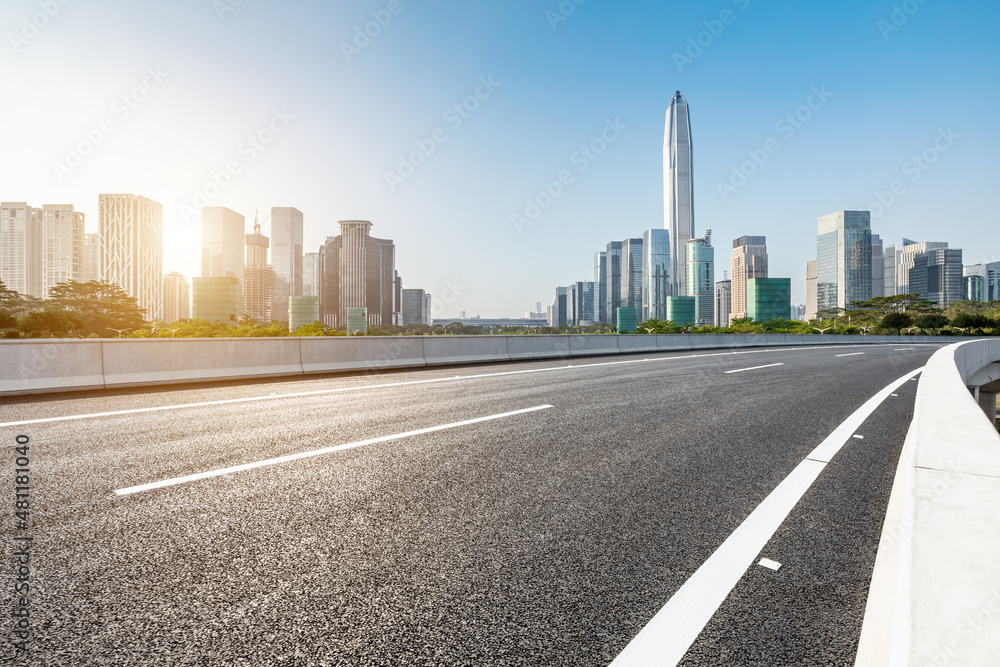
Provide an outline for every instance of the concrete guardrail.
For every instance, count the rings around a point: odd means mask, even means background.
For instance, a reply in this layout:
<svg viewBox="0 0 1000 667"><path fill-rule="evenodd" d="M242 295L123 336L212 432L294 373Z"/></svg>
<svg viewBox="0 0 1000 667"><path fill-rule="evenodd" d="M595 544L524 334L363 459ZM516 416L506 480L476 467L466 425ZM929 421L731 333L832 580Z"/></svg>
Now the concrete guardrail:
<svg viewBox="0 0 1000 667"><path fill-rule="evenodd" d="M856 666L898 666L1000 665L1000 436L995 428L997 392L1000 388L1000 338L950 345L933 354L919 380L913 417L900 458L884 524L869 593Z"/></svg>
<svg viewBox="0 0 1000 667"><path fill-rule="evenodd" d="M372 372L401 368L538 359L567 359L579 356L802 345L845 345L895 342L908 344L952 342L955 338L872 336L834 336L767 334L575 335L247 338L169 339L58 339L0 340L0 396L77 390L188 383L343 372Z"/></svg>

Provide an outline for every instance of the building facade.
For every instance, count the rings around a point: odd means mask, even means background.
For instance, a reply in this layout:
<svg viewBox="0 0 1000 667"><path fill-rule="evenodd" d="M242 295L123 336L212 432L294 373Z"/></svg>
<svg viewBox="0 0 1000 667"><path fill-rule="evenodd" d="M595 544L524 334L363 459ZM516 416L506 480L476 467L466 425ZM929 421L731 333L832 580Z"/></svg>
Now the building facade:
<svg viewBox="0 0 1000 667"><path fill-rule="evenodd" d="M594 270L595 298L597 303L598 321L604 323L609 323L608 311L607 292L608 294L606 269L607 255L606 251L596 252L594 258ZM540 311L541 304L537 304Z"/></svg>
<svg viewBox="0 0 1000 667"><path fill-rule="evenodd" d="M608 243L605 255L605 266L606 304L605 309L609 319L608 324L617 325L617 310L621 305L622 263L622 242L613 242Z"/></svg>
<svg viewBox="0 0 1000 667"><path fill-rule="evenodd" d="M100 271L99 267L100 257L100 242L98 233L90 233L84 235L84 251L83 270L81 278L81 282L87 282L99 280Z"/></svg>
<svg viewBox="0 0 1000 667"><path fill-rule="evenodd" d="M872 297L872 244L869 211L840 211L819 218L817 224L817 302L818 312L839 308L846 310L852 308L853 302L866 301Z"/></svg>
<svg viewBox="0 0 1000 667"><path fill-rule="evenodd" d="M177 272L172 272L164 276L163 291L164 298L163 321L166 325L190 318L190 288L184 276Z"/></svg>
<svg viewBox="0 0 1000 667"><path fill-rule="evenodd" d="M806 278L806 300L804 318L807 322L817 318L818 306L817 266L817 260L812 260L807 263Z"/></svg>
<svg viewBox="0 0 1000 667"><path fill-rule="evenodd" d="M696 309L695 322L697 326L714 326L715 322L714 313L715 309L714 288L715 284L714 273L714 249L711 244L711 230L707 229L704 237L688 240L685 249L685 263L687 295L695 298Z"/></svg>
<svg viewBox="0 0 1000 667"><path fill-rule="evenodd" d="M643 238L633 238L622 241L621 272L621 291L620 306L625 307L632 307L641 313L642 308Z"/></svg>
<svg viewBox="0 0 1000 667"><path fill-rule="evenodd" d="M365 308L368 325L383 326L399 323L397 315L402 290L395 271L395 249L393 241L370 236L371 222L362 220L340 221L341 235L328 239L319 251L320 273L320 290L319 299L322 321L329 326L346 326L348 308Z"/></svg>
<svg viewBox="0 0 1000 667"><path fill-rule="evenodd" d="M671 295L687 295L684 267L684 250L686 244L694 235L693 174L693 148L688 104L680 92L676 90L666 114L664 149L664 226L668 230L671 253Z"/></svg>
<svg viewBox="0 0 1000 667"><path fill-rule="evenodd" d="M319 252L305 253L303 256L303 296L318 296L319 284Z"/></svg>
<svg viewBox="0 0 1000 667"><path fill-rule="evenodd" d="M598 322L599 312L599 305L596 295L596 284L592 281L578 281L574 286L574 326L589 326Z"/></svg>
<svg viewBox="0 0 1000 667"><path fill-rule="evenodd" d="M666 299L670 294L670 240L669 231L665 229L650 229L643 233L642 285L642 311L639 317L644 321L650 319L666 320Z"/></svg>
<svg viewBox="0 0 1000 667"><path fill-rule="evenodd" d="M982 289L981 298L977 299L967 298L980 301L989 302L1000 300L1000 262L992 262L973 265L963 267L963 275L966 277L981 277ZM979 280L973 283L978 284Z"/></svg>
<svg viewBox="0 0 1000 667"><path fill-rule="evenodd" d="M962 253L961 249L938 248L913 256L913 265L908 272L908 293L914 293L943 309L958 301L964 300L965 294Z"/></svg>
<svg viewBox="0 0 1000 667"><path fill-rule="evenodd" d="M30 206L25 202L3 202L0 206L0 278L8 289L16 291L23 295L42 298L40 260L42 253L42 210Z"/></svg>
<svg viewBox="0 0 1000 667"><path fill-rule="evenodd" d="M672 322L678 326L691 326L695 325L697 314L696 305L696 298L689 296L672 296L667 298L667 320Z"/></svg>
<svg viewBox="0 0 1000 667"><path fill-rule="evenodd" d="M279 321L288 322L288 296L302 296L303 282L303 234L304 220L302 212L293 207L271 207L271 261L275 274L273 305L273 318Z"/></svg>
<svg viewBox="0 0 1000 667"><path fill-rule="evenodd" d="M765 236L753 236L745 235L733 241L733 249L731 262L732 306L730 321L748 317L746 289L747 280L755 278L765 278L768 274L768 259Z"/></svg>
<svg viewBox="0 0 1000 667"><path fill-rule="evenodd" d="M879 297L884 296L885 288L884 251L883 243L881 237L876 234L872 234L872 267L871 272L872 288L871 292L873 297Z"/></svg>
<svg viewBox="0 0 1000 667"><path fill-rule="evenodd" d="M896 294L905 294L916 293L909 284L910 271L915 265L917 257L929 251L948 248L948 242L915 242L904 238L902 248L897 253L897 268L896 272L897 284Z"/></svg>
<svg viewBox="0 0 1000 667"><path fill-rule="evenodd" d="M192 317L205 320L211 324L221 323L235 325L240 305L240 288L238 280L234 277L193 277L192 282Z"/></svg>
<svg viewBox="0 0 1000 667"><path fill-rule="evenodd" d="M241 289L240 306L237 316L242 315L245 260L245 220L244 216L228 208L219 206L206 206L201 209L202 219L202 262L202 277L233 277L237 279Z"/></svg>
<svg viewBox="0 0 1000 667"><path fill-rule="evenodd" d="M716 282L715 289L715 310L714 314L715 322L715 326L724 328L730 326L731 306L731 289L732 281L727 279Z"/></svg>
<svg viewBox="0 0 1000 667"><path fill-rule="evenodd" d="M99 268L101 280L117 285L129 295L137 299L138 308L145 310L145 320L154 321L162 318L163 302L163 205L142 196L127 194L107 194L98 196L98 221L100 248Z"/></svg>
<svg viewBox="0 0 1000 667"><path fill-rule="evenodd" d="M747 286L748 316L756 322L764 322L774 319L791 319L791 280L787 278L755 278L748 280Z"/></svg>
<svg viewBox="0 0 1000 667"><path fill-rule="evenodd" d="M273 306L275 275L273 268L268 262L269 238L262 234L260 225L255 217L253 233L245 235L246 258L242 290L243 294L243 313L253 319L256 324L268 325L275 319L283 321L285 317L276 317Z"/></svg>
<svg viewBox="0 0 1000 667"><path fill-rule="evenodd" d="M429 308L430 302L430 295L426 293L424 289L402 289L401 316L401 322L403 326L414 325L430 325L432 320L432 315Z"/></svg>

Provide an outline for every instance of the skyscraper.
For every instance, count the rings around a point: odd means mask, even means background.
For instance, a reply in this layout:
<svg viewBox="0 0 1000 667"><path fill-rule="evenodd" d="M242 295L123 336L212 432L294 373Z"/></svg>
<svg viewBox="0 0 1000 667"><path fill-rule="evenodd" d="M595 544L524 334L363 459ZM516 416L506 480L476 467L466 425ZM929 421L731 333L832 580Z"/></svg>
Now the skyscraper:
<svg viewBox="0 0 1000 667"><path fill-rule="evenodd" d="M943 309L952 303L963 300L965 295L961 249L938 248L921 253L913 257L913 265L908 272L908 285L909 293L914 293Z"/></svg>
<svg viewBox="0 0 1000 667"><path fill-rule="evenodd" d="M319 255L317 251L312 253L305 253L303 256L303 296L318 296L318 283Z"/></svg>
<svg viewBox="0 0 1000 667"><path fill-rule="evenodd" d="M596 291L596 284L592 281L577 281L574 286L574 295L575 301L573 310L575 319L573 323L576 326L588 326L597 322L598 310L598 304L595 297Z"/></svg>
<svg viewBox="0 0 1000 667"><path fill-rule="evenodd" d="M139 195L110 195L99 195L98 220L100 247L100 279L117 285L131 296L137 299L138 307L145 310L145 318L150 321L161 319L163 306L163 205Z"/></svg>
<svg viewBox="0 0 1000 667"><path fill-rule="evenodd" d="M898 254L896 244L892 244L883 247L883 289L882 296L895 296L897 293L897 282ZM873 292L873 297L879 295Z"/></svg>
<svg viewBox="0 0 1000 667"><path fill-rule="evenodd" d="M246 256L243 290L243 312L259 324L268 325L274 319L273 302L275 273L268 261L269 238L262 234L260 225L255 215L253 234L245 234Z"/></svg>
<svg viewBox="0 0 1000 667"><path fill-rule="evenodd" d="M710 227L702 238L690 239L685 245L685 264L687 296L695 296L695 325L700 326L713 326L715 321L714 316L714 249L711 244L711 232Z"/></svg>
<svg viewBox="0 0 1000 667"><path fill-rule="evenodd" d="M872 234L872 297L879 297L884 296L885 289L884 286L885 273L884 268L884 252L883 243L881 237L876 234Z"/></svg>
<svg viewBox="0 0 1000 667"><path fill-rule="evenodd" d="M40 260L42 252L42 210L29 206L24 202L5 202L0 205L0 278L7 288L23 294L42 298Z"/></svg>
<svg viewBox="0 0 1000 667"><path fill-rule="evenodd" d="M608 244L606 252L605 263L606 309L609 324L617 325L617 310L621 305L622 259L622 242L612 242Z"/></svg>
<svg viewBox="0 0 1000 667"><path fill-rule="evenodd" d="M966 297L970 300L976 300L988 302L1000 300L1000 262L991 262L993 263L971 265L963 267L963 275L970 278L981 277L981 281L972 281L973 290L969 293L973 295Z"/></svg>
<svg viewBox="0 0 1000 667"><path fill-rule="evenodd" d="M41 231L42 235L41 252L39 260L40 268L40 287L42 296L48 298L50 289L60 283L80 280L83 272L85 222L83 213L75 211L73 205L44 205L42 209Z"/></svg>
<svg viewBox="0 0 1000 667"><path fill-rule="evenodd" d="M664 147L664 199L665 203L664 224L669 233L671 253L671 280L672 294L680 296L687 294L685 282L684 260L685 244L694 236L693 175L693 160L691 130L688 106L680 91L676 91L667 110Z"/></svg>
<svg viewBox="0 0 1000 667"><path fill-rule="evenodd" d="M910 269L914 268L916 257L929 251L948 248L948 242L917 242L907 239L903 239L902 249L897 254L897 294L917 293L909 284Z"/></svg>
<svg viewBox="0 0 1000 667"><path fill-rule="evenodd" d="M666 300L670 293L670 254L669 232L665 229L650 229L643 233L642 287L642 309L639 316L642 321L650 319L666 320Z"/></svg>
<svg viewBox="0 0 1000 667"><path fill-rule="evenodd" d="M288 322L288 296L302 296L303 236L303 213L294 207L271 207L271 259L275 275L275 281L272 319L284 322Z"/></svg>
<svg viewBox="0 0 1000 667"><path fill-rule="evenodd" d="M341 233L338 237L330 237L320 250L320 315L324 323L330 326L346 326L348 308L367 308L367 324L374 326L392 325L397 320L395 308L401 305L401 298L396 297L395 249L393 241L369 236L372 222L361 220L340 221Z"/></svg>
<svg viewBox="0 0 1000 667"><path fill-rule="evenodd" d="M99 274L100 242L98 233L85 234L84 243L84 251L83 270L80 278L81 282L87 282L99 280Z"/></svg>
<svg viewBox="0 0 1000 667"><path fill-rule="evenodd" d="M734 240L731 264L732 307L730 321L748 317L746 284L748 279L759 278L766 278L768 274L768 260L765 236L743 236Z"/></svg>
<svg viewBox="0 0 1000 667"><path fill-rule="evenodd" d="M431 325L431 314L429 311L429 295L422 289L403 289L401 297L401 325Z"/></svg>
<svg viewBox="0 0 1000 667"><path fill-rule="evenodd" d="M594 266L595 298L597 305L598 321L604 323L608 323L607 282L608 277L606 273L607 252L603 251L595 253ZM541 304L538 304L539 312Z"/></svg>
<svg viewBox="0 0 1000 667"><path fill-rule="evenodd" d="M633 238L622 241L621 270L621 292L620 307L636 308L637 314L641 313L642 305L643 238Z"/></svg>
<svg viewBox="0 0 1000 667"><path fill-rule="evenodd" d="M817 260L812 260L807 263L806 280L806 300L804 317L807 322L817 318L818 306L817 271Z"/></svg>
<svg viewBox="0 0 1000 667"><path fill-rule="evenodd" d="M245 248L245 220L244 216L225 207L217 206L206 206L201 209L202 217L202 268L201 277L235 277L239 282L241 294L244 286ZM240 306L242 311L242 294Z"/></svg>
<svg viewBox="0 0 1000 667"><path fill-rule="evenodd" d="M850 309L855 301L866 301L872 297L872 246L869 211L840 211L819 218L817 224L817 306L819 312L835 308Z"/></svg>
<svg viewBox="0 0 1000 667"><path fill-rule="evenodd" d="M165 275L163 279L164 308L162 320L167 324L190 318L190 288L183 275L177 272L172 272Z"/></svg>
<svg viewBox="0 0 1000 667"><path fill-rule="evenodd" d="M730 322L731 306L731 280L725 279L716 283L715 288L715 313L714 311L715 326L720 327L728 327Z"/></svg>

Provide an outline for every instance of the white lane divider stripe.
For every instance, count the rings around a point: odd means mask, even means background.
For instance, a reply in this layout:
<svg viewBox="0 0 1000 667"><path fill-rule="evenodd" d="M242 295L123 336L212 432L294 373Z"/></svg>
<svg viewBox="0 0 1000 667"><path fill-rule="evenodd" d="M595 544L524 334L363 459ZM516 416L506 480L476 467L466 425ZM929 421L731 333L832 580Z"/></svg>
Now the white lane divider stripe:
<svg viewBox="0 0 1000 667"><path fill-rule="evenodd" d="M748 368L726 371L725 374L738 373L742 372L767 368L784 365L784 363L776 363Z"/></svg>
<svg viewBox="0 0 1000 667"><path fill-rule="evenodd" d="M862 352L859 352L855 353L843 354L835 355L837 357L845 357L852 356L863 355L866 353Z"/></svg>
<svg viewBox="0 0 1000 667"><path fill-rule="evenodd" d="M24 420L0 423L0 427L7 427L125 415L244 403L257 401L325 395L348 392L390 388L445 382L566 370L571 368L574 370L617 365L711 357L756 354L762 353L758 350L726 352L625 360L576 365L571 367L562 366L478 374L356 386L269 395L199 402L104 412ZM814 350L845 347L837 345L814 347L799 347L774 350L772 352L785 352ZM877 344L872 347L879 347L884 345Z"/></svg>
<svg viewBox="0 0 1000 667"><path fill-rule="evenodd" d="M611 667L643 667L676 665L684 656L732 590L833 456L850 440L853 433L895 389L920 372L920 368L900 378L868 400L831 434L776 487L744 521L677 591L611 664Z"/></svg>
<svg viewBox="0 0 1000 667"><path fill-rule="evenodd" d="M350 443L253 462L175 478L115 490L116 495L123 496L165 487L187 483L213 477L227 475L237 472L314 457L345 450L459 427L552 408L552 405L543 405L534 407L437 426Z"/></svg>

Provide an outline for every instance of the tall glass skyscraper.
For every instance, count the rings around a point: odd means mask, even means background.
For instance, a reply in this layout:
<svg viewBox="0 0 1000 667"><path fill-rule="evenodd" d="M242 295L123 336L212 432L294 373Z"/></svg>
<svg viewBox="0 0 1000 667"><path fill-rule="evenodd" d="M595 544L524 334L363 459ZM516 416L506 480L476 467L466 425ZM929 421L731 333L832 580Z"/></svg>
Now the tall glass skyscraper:
<svg viewBox="0 0 1000 667"><path fill-rule="evenodd" d="M755 278L768 278L768 259L765 236L753 236L745 235L733 241L733 247L731 263L731 308L730 321L748 317L746 289L747 280Z"/></svg>
<svg viewBox="0 0 1000 667"><path fill-rule="evenodd" d="M707 230L704 238L690 239L685 246L685 264L687 295L695 297L695 325L700 326L714 326L714 249L711 245L711 231Z"/></svg>
<svg viewBox="0 0 1000 667"><path fill-rule="evenodd" d="M621 307L636 308L637 317L641 313L642 305L642 275L643 241L640 237L622 241L621 278Z"/></svg>
<svg viewBox="0 0 1000 667"><path fill-rule="evenodd" d="M621 305L622 246L622 242L609 242L606 252L605 271L606 299L606 310L609 324L617 325L617 310Z"/></svg>
<svg viewBox="0 0 1000 667"><path fill-rule="evenodd" d="M693 177L693 164L691 130L688 105L680 91L676 91L667 110L666 118L664 148L664 225L670 237L672 275L671 280L672 294L682 296L687 294L684 266L685 243L694 236Z"/></svg>
<svg viewBox="0 0 1000 667"><path fill-rule="evenodd" d="M607 259L607 252L602 251L595 254L594 280L595 286L595 292L594 296L596 303L595 308L597 312L599 322L606 323L610 321L608 316L607 291L607 277L605 268Z"/></svg>
<svg viewBox="0 0 1000 667"><path fill-rule="evenodd" d="M864 301L872 298L872 243L869 211L839 211L818 219L817 260L817 307L820 312L835 308L850 309L854 301Z"/></svg>
<svg viewBox="0 0 1000 667"><path fill-rule="evenodd" d="M665 229L650 229L643 233L642 285L642 309L640 316L642 321L653 319L666 320L666 299L670 294L669 278L670 274L670 253L669 232Z"/></svg>

